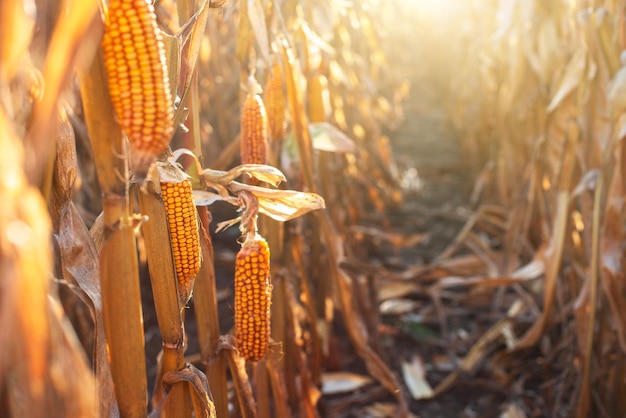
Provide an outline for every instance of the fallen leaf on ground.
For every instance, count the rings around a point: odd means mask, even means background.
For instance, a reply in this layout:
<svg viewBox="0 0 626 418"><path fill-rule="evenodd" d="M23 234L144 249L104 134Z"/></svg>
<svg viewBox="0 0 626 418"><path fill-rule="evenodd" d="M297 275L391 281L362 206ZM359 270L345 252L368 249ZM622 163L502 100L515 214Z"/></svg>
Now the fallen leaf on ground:
<svg viewBox="0 0 626 418"><path fill-rule="evenodd" d="M402 362L402 372L404 380L413 398L417 400L433 398L433 390L425 378L426 373L423 362L419 356L415 356L411 362Z"/></svg>
<svg viewBox="0 0 626 418"><path fill-rule="evenodd" d="M373 382L373 380L367 376L346 372L332 372L322 374L322 393L325 395L330 395L342 393L351 392L363 387Z"/></svg>
<svg viewBox="0 0 626 418"><path fill-rule="evenodd" d="M381 302L391 299L399 298L408 295L420 289L415 283L411 283L392 281L382 283L378 290L378 300Z"/></svg>
<svg viewBox="0 0 626 418"><path fill-rule="evenodd" d="M500 416L500 418L526 418L527 416L524 412L518 405L514 404L508 404L505 410Z"/></svg>
<svg viewBox="0 0 626 418"><path fill-rule="evenodd" d="M381 303L379 309L381 314L386 315L398 315L411 312L420 305L414 300L398 298L399 299L393 299L387 300Z"/></svg>

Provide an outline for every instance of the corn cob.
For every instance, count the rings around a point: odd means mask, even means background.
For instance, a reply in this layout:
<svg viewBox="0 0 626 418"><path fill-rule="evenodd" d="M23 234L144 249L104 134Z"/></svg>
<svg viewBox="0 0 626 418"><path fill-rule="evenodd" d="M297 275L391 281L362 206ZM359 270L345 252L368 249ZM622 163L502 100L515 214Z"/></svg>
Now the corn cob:
<svg viewBox="0 0 626 418"><path fill-rule="evenodd" d="M132 144L131 157L134 170L139 174L145 173L150 165L167 147L173 133L173 105L170 89L163 41L157 27L155 11L149 0L111 0L106 17L104 34L102 44L111 100L119 122Z"/></svg>
<svg viewBox="0 0 626 418"><path fill-rule="evenodd" d="M269 129L269 138L273 140L282 140L285 135L285 119L286 99L283 87L281 68L279 64L275 64L272 69L266 83L264 91L263 98L267 113Z"/></svg>
<svg viewBox="0 0 626 418"><path fill-rule="evenodd" d="M329 100L328 83L326 77L320 73L316 75L312 76L308 83L308 98L310 122L316 123L319 122L326 122L328 118L330 109Z"/></svg>
<svg viewBox="0 0 626 418"><path fill-rule="evenodd" d="M260 90L255 80L251 77L249 81L249 88L245 98L241 113L241 143L240 147L242 164L266 164L267 132L267 126L268 124L266 111L262 100L256 91Z"/></svg>
<svg viewBox="0 0 626 418"><path fill-rule="evenodd" d="M195 278L200 268L200 247L198 226L195 207L192 194L192 184L186 179L180 182L161 182L161 193L167 216L177 279L179 286L179 293L181 302L186 304L192 292Z"/></svg>
<svg viewBox="0 0 626 418"><path fill-rule="evenodd" d="M234 307L235 315L235 331L236 345L239 355L249 361L258 361L264 356L268 346L270 334L270 315L271 293L272 288L270 282L270 253L268 243L256 233L246 239L236 257L235 280L235 303Z"/></svg>

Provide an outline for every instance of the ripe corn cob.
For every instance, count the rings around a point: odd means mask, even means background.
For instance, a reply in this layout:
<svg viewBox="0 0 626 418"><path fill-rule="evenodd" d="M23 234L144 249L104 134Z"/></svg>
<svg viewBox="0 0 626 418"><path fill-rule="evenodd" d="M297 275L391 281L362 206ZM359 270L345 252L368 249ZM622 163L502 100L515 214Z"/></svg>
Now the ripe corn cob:
<svg viewBox="0 0 626 418"><path fill-rule="evenodd" d="M283 84L281 68L279 64L275 64L272 68L271 72L267 80L263 96L263 100L266 108L269 128L269 138L273 140L282 140L285 135L286 126L285 121L286 97L283 88Z"/></svg>
<svg viewBox="0 0 626 418"><path fill-rule="evenodd" d="M265 107L262 100L253 88L258 87L255 80L251 78L249 83L251 87L249 89L244 102L241 113L241 143L240 147L242 164L267 164L266 157L268 122Z"/></svg>
<svg viewBox="0 0 626 418"><path fill-rule="evenodd" d="M239 355L249 361L258 361L264 356L268 346L270 334L270 315L271 293L272 288L270 282L270 253L268 243L256 233L246 239L236 258L235 283L235 331L236 345Z"/></svg>
<svg viewBox="0 0 626 418"><path fill-rule="evenodd" d="M200 247L198 226L195 207L192 194L192 184L186 179L180 182L161 182L161 191L168 221L176 273L179 286L179 294L181 302L186 304L192 292L195 278L200 268Z"/></svg>
<svg viewBox="0 0 626 418"><path fill-rule="evenodd" d="M102 44L111 100L119 122L127 135L132 145L131 157L134 170L140 174L145 173L150 165L167 147L173 133L173 104L170 89L163 41L157 27L155 11L149 0L111 0L106 17L104 34Z"/></svg>
<svg viewBox="0 0 626 418"><path fill-rule="evenodd" d="M330 109L329 100L328 83L326 77L320 73L316 75L312 76L308 83L308 97L310 122L316 123L319 122L326 122L328 118Z"/></svg>

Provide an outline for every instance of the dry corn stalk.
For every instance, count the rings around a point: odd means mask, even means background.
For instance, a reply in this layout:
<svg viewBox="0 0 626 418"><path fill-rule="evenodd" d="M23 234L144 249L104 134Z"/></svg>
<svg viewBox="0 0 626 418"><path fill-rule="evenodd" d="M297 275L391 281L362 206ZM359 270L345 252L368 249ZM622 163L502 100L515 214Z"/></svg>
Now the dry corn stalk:
<svg viewBox="0 0 626 418"><path fill-rule="evenodd" d="M139 174L145 174L152 163L167 147L173 133L173 104L169 85L167 67L163 42L157 26L154 8L147 0L111 0L106 16L105 27L102 43L110 97L119 122L132 144L131 155L132 168Z"/></svg>
<svg viewBox="0 0 626 418"><path fill-rule="evenodd" d="M270 140L283 140L286 128L285 119L286 99L283 87L283 81L281 68L280 64L274 64L267 80L263 95L263 100L266 108L268 121L269 133Z"/></svg>
<svg viewBox="0 0 626 418"><path fill-rule="evenodd" d="M241 112L241 156L242 164L266 164L267 156L267 149L268 121L265 107L259 93L261 89L252 75L248 81L247 92Z"/></svg>
<svg viewBox="0 0 626 418"><path fill-rule="evenodd" d="M187 179L185 174L177 166L168 163L158 166L161 177L160 189L168 223L172 253L174 260L181 304L187 303L193 290L194 281L201 264L199 232L196 210L193 199L191 182Z"/></svg>
<svg viewBox="0 0 626 418"><path fill-rule="evenodd" d="M326 122L328 118L330 109L329 101L328 82L325 76L321 74L317 74L312 76L308 83L308 101L310 122L314 123L321 122Z"/></svg>

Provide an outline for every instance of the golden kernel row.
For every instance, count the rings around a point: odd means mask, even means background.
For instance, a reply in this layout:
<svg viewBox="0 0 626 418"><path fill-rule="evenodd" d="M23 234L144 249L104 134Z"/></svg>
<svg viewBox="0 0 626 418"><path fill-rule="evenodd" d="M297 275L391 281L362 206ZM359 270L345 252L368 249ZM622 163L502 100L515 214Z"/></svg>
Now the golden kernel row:
<svg viewBox="0 0 626 418"><path fill-rule="evenodd" d="M267 136L268 126L266 110L262 100L259 95L248 93L245 98L241 114L241 143L240 147L242 164L266 164L267 160L266 152L267 144Z"/></svg>
<svg viewBox="0 0 626 418"><path fill-rule="evenodd" d="M152 4L146 0L111 0L106 17L104 34L102 44L111 100L119 122L132 144L134 161L139 165L136 169L143 171L165 150L173 133L173 104L169 84L165 53L162 39L157 27L156 16Z"/></svg>
<svg viewBox="0 0 626 418"><path fill-rule="evenodd" d="M162 182L161 187L162 197L166 211L171 240L171 244L181 299L186 302L191 294L193 287L194 280L200 268L201 263L199 233L195 206L193 201L192 186L188 179L178 183Z"/></svg>
<svg viewBox="0 0 626 418"><path fill-rule="evenodd" d="M235 336L238 353L248 361L257 361L264 357L269 343L270 333L270 316L271 294L270 271L270 254L267 242L259 236L246 239L236 258L235 277Z"/></svg>

